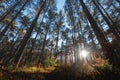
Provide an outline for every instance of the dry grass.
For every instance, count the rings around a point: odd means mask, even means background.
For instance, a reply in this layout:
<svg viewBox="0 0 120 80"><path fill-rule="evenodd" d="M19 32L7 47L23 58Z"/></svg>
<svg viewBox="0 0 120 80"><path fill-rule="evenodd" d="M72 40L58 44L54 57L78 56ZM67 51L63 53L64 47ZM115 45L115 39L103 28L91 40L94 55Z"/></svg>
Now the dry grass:
<svg viewBox="0 0 120 80"><path fill-rule="evenodd" d="M20 71L30 73L38 72L45 73L49 73L55 70L55 67L39 67L34 66L30 67L27 67L19 68L13 72Z"/></svg>
<svg viewBox="0 0 120 80"><path fill-rule="evenodd" d="M37 66L28 67L24 66L26 67L16 69L11 71L12 70L7 70L7 68L4 68L0 70L0 80L44 80L46 75L50 73L55 70L55 67L35 67Z"/></svg>
<svg viewBox="0 0 120 80"><path fill-rule="evenodd" d="M64 66L66 65L61 66L54 68L56 67L47 67L43 66L39 67L34 66L28 67L27 66L20 68L17 69L12 71L5 70L1 70L0 73L0 80L120 80L120 69L118 68L116 68L112 69L112 65L109 64L107 60L104 60L98 64L89 65L91 64L85 64L81 66L81 64L76 64L69 66Z"/></svg>

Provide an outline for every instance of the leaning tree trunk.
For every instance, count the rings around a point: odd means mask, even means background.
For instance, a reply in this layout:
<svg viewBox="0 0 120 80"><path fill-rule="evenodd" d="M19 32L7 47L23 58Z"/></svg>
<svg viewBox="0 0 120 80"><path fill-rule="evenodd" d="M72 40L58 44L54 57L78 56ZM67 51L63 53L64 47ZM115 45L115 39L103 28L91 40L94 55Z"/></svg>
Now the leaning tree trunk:
<svg viewBox="0 0 120 80"><path fill-rule="evenodd" d="M15 37L14 37L13 41L14 41L9 48L7 49L13 51L14 46L14 48L16 43L17 43L20 37L20 30L23 28L23 23L18 30ZM17 37L17 35L19 36ZM16 40L15 39L16 39ZM15 40L15 41L14 40Z"/></svg>
<svg viewBox="0 0 120 80"><path fill-rule="evenodd" d="M8 12L6 12L1 16L0 21L1 22L4 20L9 13L14 11L14 9L18 6L16 5L20 4L21 0L19 1L17 1L16 4L15 3L12 7L11 6L9 10L6 11Z"/></svg>
<svg viewBox="0 0 120 80"><path fill-rule="evenodd" d="M117 40L120 40L120 37L117 32L119 31L117 30L113 27L114 21L113 24L111 24L107 17L104 15L102 11L99 7L95 1L96 0L93 0L93 2L95 5L97 9L98 9L101 14L103 18L106 22L115 36L116 36ZM106 11L106 13L107 13L107 12Z"/></svg>
<svg viewBox="0 0 120 80"><path fill-rule="evenodd" d="M56 22L57 28L58 26L57 31L57 36L56 45L55 48L57 54L58 51L58 46L59 34L60 27Z"/></svg>
<svg viewBox="0 0 120 80"><path fill-rule="evenodd" d="M46 43L46 40L49 29L47 29L47 31L45 35L42 47L40 54L40 59L39 57L38 63L40 63L44 58L43 54L44 56L44 51Z"/></svg>
<svg viewBox="0 0 120 80"><path fill-rule="evenodd" d="M18 67L21 60L23 56L23 51L26 45L28 40L30 37L35 26L41 12L45 5L46 1L44 3L43 1L41 7L39 11L35 17L30 27L25 35L20 47L19 46L19 50L17 50L15 54L16 54L14 63L17 63L16 68Z"/></svg>
<svg viewBox="0 0 120 80"><path fill-rule="evenodd" d="M96 22L93 18L92 16L85 5L83 1L84 0L79 0L83 8L83 10L85 13L90 23L93 30L94 31L97 38L100 43L101 46L103 50L106 54L105 53L106 57L107 58L108 58L112 64L113 58L114 60L113 56L115 53L115 52L112 48L110 44L106 39L104 36L104 35L100 29L99 28Z"/></svg>
<svg viewBox="0 0 120 80"><path fill-rule="evenodd" d="M22 7L20 9L15 16L7 25L2 31L0 34L0 38L2 38L5 34L6 32L9 28L12 23L17 17L23 9L28 2L27 0Z"/></svg>
<svg viewBox="0 0 120 80"><path fill-rule="evenodd" d="M120 1L118 0L116 0L119 4L120 6Z"/></svg>
<svg viewBox="0 0 120 80"><path fill-rule="evenodd" d="M107 12L100 3L96 0L97 4L101 7L106 15L106 17L111 21L109 22L113 25L111 26L119 27L120 27L120 26L115 23L112 19ZM116 27L115 29L117 32L119 36L120 39L120 32Z"/></svg>

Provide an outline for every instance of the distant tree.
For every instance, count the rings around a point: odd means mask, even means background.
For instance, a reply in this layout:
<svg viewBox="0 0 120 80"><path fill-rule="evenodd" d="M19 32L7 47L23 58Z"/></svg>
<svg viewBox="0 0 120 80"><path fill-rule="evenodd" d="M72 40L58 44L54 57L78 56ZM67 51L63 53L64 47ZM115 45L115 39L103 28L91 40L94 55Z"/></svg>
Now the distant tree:
<svg viewBox="0 0 120 80"><path fill-rule="evenodd" d="M57 27L57 31L56 29L57 33L56 31L57 34L56 41L56 45L55 48L57 53L58 51L58 44L59 40L60 32L61 27L63 27L64 19L64 15L62 11L60 11L57 18L59 20L56 22L55 23Z"/></svg>

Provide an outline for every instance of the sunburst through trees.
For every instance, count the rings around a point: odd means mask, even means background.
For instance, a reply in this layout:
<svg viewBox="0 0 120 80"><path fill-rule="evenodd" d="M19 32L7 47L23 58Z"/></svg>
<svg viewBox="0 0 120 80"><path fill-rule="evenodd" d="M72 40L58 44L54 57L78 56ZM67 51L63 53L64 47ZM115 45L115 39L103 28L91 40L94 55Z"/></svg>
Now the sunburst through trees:
<svg viewBox="0 0 120 80"><path fill-rule="evenodd" d="M88 79L82 76L86 74L86 76L92 78L90 79L94 80L96 75L96 79L99 79L98 75L103 72L106 74L101 74L101 76L105 75L105 78L100 80L106 80L110 79L106 73L107 71L115 75L119 76L120 58L120 1L118 0L65 0L64 3L59 0L1 0L0 3L0 70L15 70L16 72L20 70L25 71L23 70L30 71L28 70L38 71L42 71L46 73L52 73L51 75L56 74L61 70L61 73L65 71L69 73L68 76L72 75L76 78L72 80L77 80L76 76L81 79ZM60 2L63 4L63 8L59 9L58 2ZM44 76L44 78L50 80L50 76ZM1 72L3 79L8 79L4 78L4 74ZM74 75L70 73L75 71L76 71ZM63 80L67 80L70 78L63 78ZM58 79L59 76L56 75L56 79ZM24 78L21 80L25 80L28 78ZM119 73L113 73L117 71ZM78 76L79 73L81 76ZM59 74L62 75L64 74Z"/></svg>

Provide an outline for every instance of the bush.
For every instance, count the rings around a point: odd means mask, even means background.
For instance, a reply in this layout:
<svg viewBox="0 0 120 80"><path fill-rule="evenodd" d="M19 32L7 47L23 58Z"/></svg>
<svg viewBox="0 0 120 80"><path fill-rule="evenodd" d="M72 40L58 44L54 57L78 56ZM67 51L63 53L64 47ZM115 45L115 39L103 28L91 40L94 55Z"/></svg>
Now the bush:
<svg viewBox="0 0 120 80"><path fill-rule="evenodd" d="M7 70L12 71L15 69L15 66L11 65L10 64L7 68Z"/></svg>
<svg viewBox="0 0 120 80"><path fill-rule="evenodd" d="M50 66L56 66L57 65L57 61L55 57L53 56L52 56L49 61L50 62Z"/></svg>
<svg viewBox="0 0 120 80"><path fill-rule="evenodd" d="M94 66L95 70L100 74L104 74L113 72L112 71L112 66L109 62L108 60L104 60L101 65L97 66Z"/></svg>
<svg viewBox="0 0 120 80"><path fill-rule="evenodd" d="M48 66L56 66L57 65L57 61L55 57L53 55L51 58L47 58L44 62L45 65Z"/></svg>

